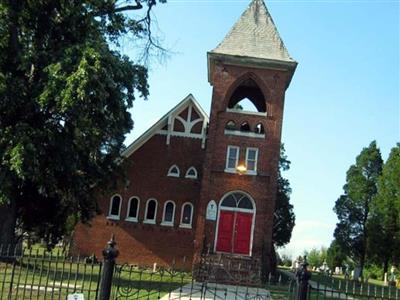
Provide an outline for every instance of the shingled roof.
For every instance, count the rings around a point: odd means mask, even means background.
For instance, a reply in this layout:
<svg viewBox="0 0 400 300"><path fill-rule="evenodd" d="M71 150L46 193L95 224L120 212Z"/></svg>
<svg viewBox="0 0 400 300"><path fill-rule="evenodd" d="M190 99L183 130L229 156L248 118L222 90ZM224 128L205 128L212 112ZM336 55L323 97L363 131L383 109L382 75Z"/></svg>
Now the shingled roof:
<svg viewBox="0 0 400 300"><path fill-rule="evenodd" d="M249 6L224 39L215 49L211 51L211 54L219 54L253 58L260 59L272 60L291 63L295 62L290 56L283 42L267 9L263 0L253 0Z"/></svg>

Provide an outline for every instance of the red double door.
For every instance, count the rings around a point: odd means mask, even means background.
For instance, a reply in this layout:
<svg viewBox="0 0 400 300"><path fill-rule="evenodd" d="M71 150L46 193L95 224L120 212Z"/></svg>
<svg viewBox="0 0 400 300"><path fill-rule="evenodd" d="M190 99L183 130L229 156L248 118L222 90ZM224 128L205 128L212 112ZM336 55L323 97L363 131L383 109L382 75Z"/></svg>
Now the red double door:
<svg viewBox="0 0 400 300"><path fill-rule="evenodd" d="M251 234L253 215L253 213L248 213L232 211L227 211L221 210L220 212L218 230L216 250L220 252L224 252L238 254L249 255L250 250Z"/></svg>

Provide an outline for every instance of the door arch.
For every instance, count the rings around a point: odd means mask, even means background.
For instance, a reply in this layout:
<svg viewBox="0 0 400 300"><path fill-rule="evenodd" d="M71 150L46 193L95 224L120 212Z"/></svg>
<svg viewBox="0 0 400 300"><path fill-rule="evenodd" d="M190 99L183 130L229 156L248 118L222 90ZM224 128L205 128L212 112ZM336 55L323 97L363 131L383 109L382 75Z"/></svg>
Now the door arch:
<svg viewBox="0 0 400 300"><path fill-rule="evenodd" d="M223 196L219 203L217 227L215 236L214 251L219 252L251 256L255 218L256 207L254 201L250 195L242 191L232 191Z"/></svg>

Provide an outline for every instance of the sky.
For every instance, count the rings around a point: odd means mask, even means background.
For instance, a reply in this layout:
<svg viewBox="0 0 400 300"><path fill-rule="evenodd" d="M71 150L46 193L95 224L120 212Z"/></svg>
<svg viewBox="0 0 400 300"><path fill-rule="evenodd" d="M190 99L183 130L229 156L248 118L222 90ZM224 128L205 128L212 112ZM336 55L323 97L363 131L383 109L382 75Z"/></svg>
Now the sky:
<svg viewBox="0 0 400 300"><path fill-rule="evenodd" d="M333 208L345 182L346 172L362 149L375 139L385 161L390 150L400 139L400 0L348 0L344 1L324 0L270 0L265 3L290 54L299 64L286 95L282 137L291 166L290 170L284 173L292 186L291 202L294 206L296 222L291 241L280 253L294 257L314 247L329 246L337 220ZM247 7L251 1L197 0L168 0L168 4L158 4L152 13L157 26L153 30L161 38L163 46L170 50L168 57L160 61L154 60L150 62L149 69L150 95L146 101L137 98L131 111L135 126L124 142L129 144L191 92L207 113L210 109L212 88L207 81L207 66L206 53L217 46ZM128 41L123 41L120 50L135 59L135 47Z"/></svg>

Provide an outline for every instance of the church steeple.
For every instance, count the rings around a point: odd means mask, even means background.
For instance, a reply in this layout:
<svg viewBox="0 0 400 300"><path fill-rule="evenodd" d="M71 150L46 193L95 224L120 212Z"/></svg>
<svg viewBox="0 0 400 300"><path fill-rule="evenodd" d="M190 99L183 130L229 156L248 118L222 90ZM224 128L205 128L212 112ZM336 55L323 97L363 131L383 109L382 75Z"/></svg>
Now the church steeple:
<svg viewBox="0 0 400 300"><path fill-rule="evenodd" d="M273 214L275 207L285 93L298 63L291 58L263 1L253 0L225 38L216 48L208 53L209 80L213 87L213 92L207 140L207 149L202 172L201 196L198 207L199 211L196 234L196 248L198 253L207 248L212 251L238 256L254 259L263 271L267 272L273 269L271 248L273 250ZM205 217L210 205L218 206L217 216L213 219ZM252 199L251 204L244 205L239 199Z"/></svg>
<svg viewBox="0 0 400 300"><path fill-rule="evenodd" d="M263 0L253 0L230 31L216 48L208 53L209 69L209 80L211 78L213 70L212 61L223 59L237 64L271 66L278 66L293 70L296 68L297 63L289 54L283 42Z"/></svg>

